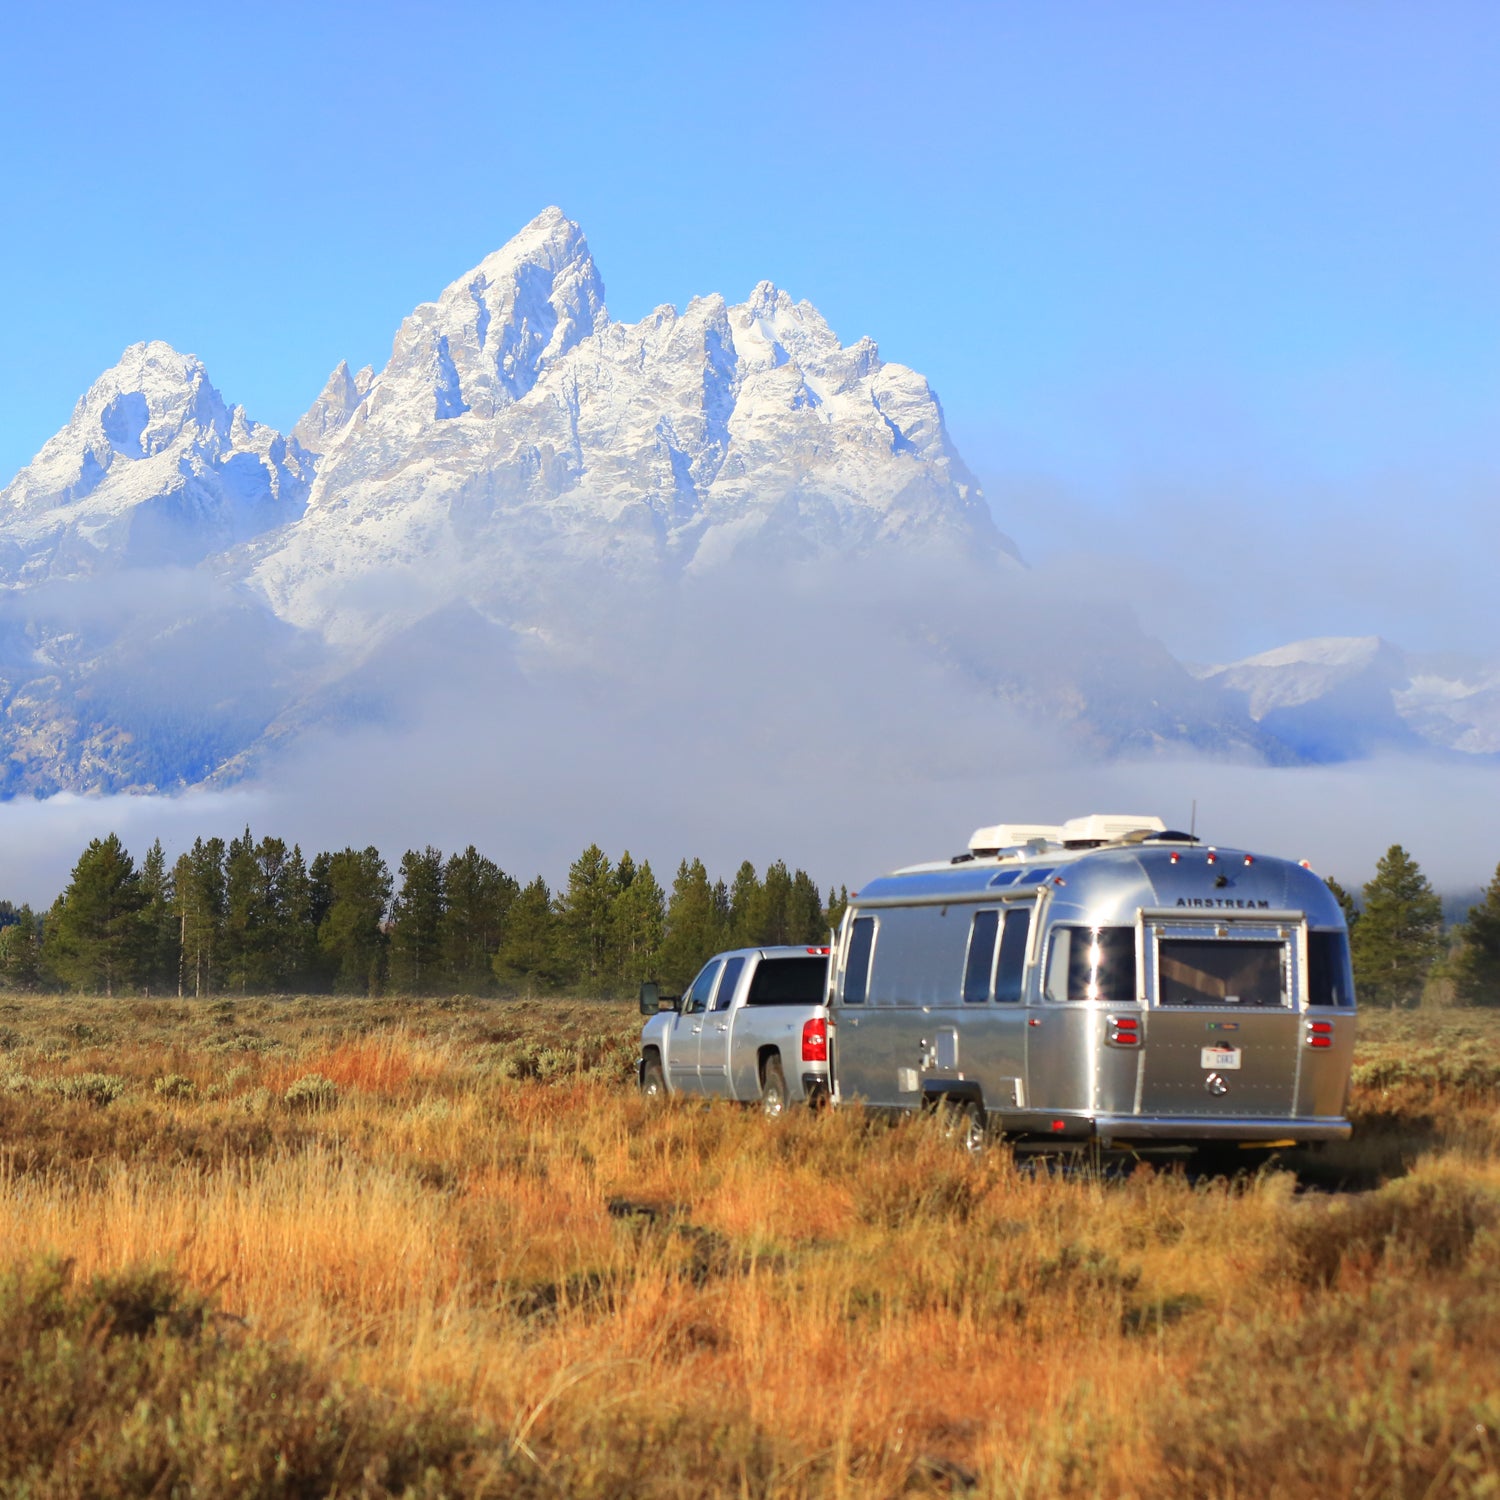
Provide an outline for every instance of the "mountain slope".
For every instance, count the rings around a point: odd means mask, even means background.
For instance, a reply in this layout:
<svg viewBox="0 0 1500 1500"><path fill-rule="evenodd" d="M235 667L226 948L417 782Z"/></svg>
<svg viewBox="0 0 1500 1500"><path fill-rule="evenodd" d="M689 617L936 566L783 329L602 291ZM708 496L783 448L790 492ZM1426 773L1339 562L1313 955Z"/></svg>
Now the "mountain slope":
<svg viewBox="0 0 1500 1500"><path fill-rule="evenodd" d="M1265 730L1310 760L1342 760L1384 749L1435 748L1473 754L1500 753L1500 668L1464 659L1409 653L1378 637L1325 637L1296 642L1230 664L1197 669L1201 680L1225 693Z"/></svg>

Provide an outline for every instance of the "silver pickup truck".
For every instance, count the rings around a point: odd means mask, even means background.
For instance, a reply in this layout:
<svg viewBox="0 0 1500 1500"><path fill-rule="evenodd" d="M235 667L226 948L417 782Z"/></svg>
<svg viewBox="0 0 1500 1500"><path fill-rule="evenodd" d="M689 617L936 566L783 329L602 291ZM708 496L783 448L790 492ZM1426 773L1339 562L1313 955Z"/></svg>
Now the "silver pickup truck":
<svg viewBox="0 0 1500 1500"><path fill-rule="evenodd" d="M829 1047L827 995L828 947L750 947L711 957L682 997L662 997L655 983L641 986L640 1010L650 1018L643 1028L638 1074L640 1089L648 1095L695 1095L758 1103L767 1115L779 1115L790 1103L825 1101L829 1092Z"/></svg>

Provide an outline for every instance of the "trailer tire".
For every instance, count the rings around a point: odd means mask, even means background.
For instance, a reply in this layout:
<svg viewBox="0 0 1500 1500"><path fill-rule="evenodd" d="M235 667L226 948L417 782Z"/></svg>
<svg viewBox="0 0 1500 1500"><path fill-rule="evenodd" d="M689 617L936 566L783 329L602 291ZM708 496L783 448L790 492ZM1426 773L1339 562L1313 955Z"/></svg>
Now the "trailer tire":
<svg viewBox="0 0 1500 1500"><path fill-rule="evenodd" d="M984 1153L988 1144L985 1118L981 1106L973 1099L948 1099L942 1105L945 1130L954 1143L967 1155L976 1157Z"/></svg>
<svg viewBox="0 0 1500 1500"><path fill-rule="evenodd" d="M665 1078L659 1058L652 1056L645 1061L641 1077L640 1091L647 1099L654 1100L665 1098L667 1094Z"/></svg>
<svg viewBox="0 0 1500 1500"><path fill-rule="evenodd" d="M783 1115L787 1106L787 1090L782 1063L778 1055L766 1059L763 1069L760 1102L761 1111L767 1118L776 1119Z"/></svg>

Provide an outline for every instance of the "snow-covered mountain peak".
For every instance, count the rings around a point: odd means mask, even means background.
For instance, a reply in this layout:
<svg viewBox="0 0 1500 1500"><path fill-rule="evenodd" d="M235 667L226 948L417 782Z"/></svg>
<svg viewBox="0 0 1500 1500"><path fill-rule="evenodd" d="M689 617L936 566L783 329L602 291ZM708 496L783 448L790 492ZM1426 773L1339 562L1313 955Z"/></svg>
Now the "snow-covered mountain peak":
<svg viewBox="0 0 1500 1500"><path fill-rule="evenodd" d="M547 209L498 250L446 287L435 301L419 306L402 324L395 337L391 358L370 389L365 409L370 419L394 424L400 430L468 415L490 417L531 390L542 372L607 320L602 282L581 229L555 208Z"/></svg>
<svg viewBox="0 0 1500 1500"><path fill-rule="evenodd" d="M1239 667L1256 667L1277 668L1301 665L1333 669L1358 670L1370 665L1382 652L1392 650L1380 636L1359 637L1322 637L1305 639L1252 656L1232 665Z"/></svg>
<svg viewBox="0 0 1500 1500"><path fill-rule="evenodd" d="M300 514L312 472L307 455L276 432L250 420L242 408L229 406L212 384L201 361L159 340L134 345L84 393L69 421L0 494L0 578L28 583L46 577L84 575L121 566L193 562Z"/></svg>
<svg viewBox="0 0 1500 1500"><path fill-rule="evenodd" d="M346 360L340 360L317 399L292 430L292 437L309 453L316 457L327 451L332 441L348 422L370 389L374 378L373 368L367 365L357 373L351 373Z"/></svg>

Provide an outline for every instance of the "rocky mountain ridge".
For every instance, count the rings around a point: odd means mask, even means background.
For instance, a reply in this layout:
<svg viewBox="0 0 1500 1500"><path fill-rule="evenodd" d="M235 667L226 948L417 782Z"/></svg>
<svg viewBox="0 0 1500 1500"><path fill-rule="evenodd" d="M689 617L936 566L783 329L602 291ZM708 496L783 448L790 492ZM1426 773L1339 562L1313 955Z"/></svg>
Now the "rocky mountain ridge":
<svg viewBox="0 0 1500 1500"><path fill-rule="evenodd" d="M1125 614L1064 606L1034 584L955 449L928 381L862 338L846 347L813 306L763 281L738 305L712 294L627 324L612 320L584 233L553 208L401 322L385 367L352 372L344 362L285 437L223 400L198 360L157 342L134 345L83 396L68 423L0 494L0 794L167 789L252 775L310 736L408 722L412 704L477 695L513 723L562 721L559 703L656 704L665 722L736 690L771 698L800 677L842 669L854 649L873 690L847 694L838 742L854 754L902 704L925 703L932 735L960 717L980 739L1023 721L1080 754L1101 757L1189 752L1276 761L1336 759L1392 744L1500 751L1500 673L1470 677L1383 646L1315 644L1189 672Z"/></svg>

